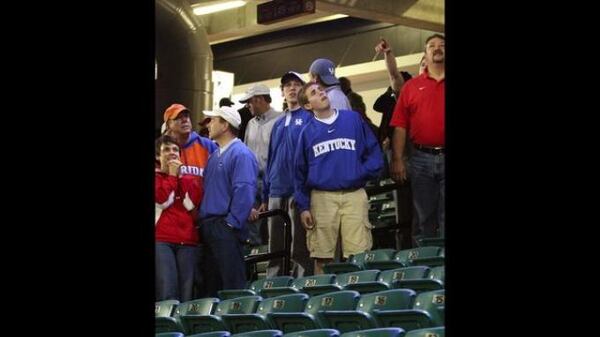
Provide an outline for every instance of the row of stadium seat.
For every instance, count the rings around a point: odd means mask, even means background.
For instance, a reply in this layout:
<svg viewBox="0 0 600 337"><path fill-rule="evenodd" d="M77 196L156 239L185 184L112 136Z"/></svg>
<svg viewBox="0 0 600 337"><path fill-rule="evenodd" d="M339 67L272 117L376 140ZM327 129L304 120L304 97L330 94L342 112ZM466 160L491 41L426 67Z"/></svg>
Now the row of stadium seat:
<svg viewBox="0 0 600 337"><path fill-rule="evenodd" d="M400 328L390 327L392 328L381 328L362 330L340 334L339 330L333 329L318 329L284 334L279 330L262 330L237 334L232 335L229 331L217 331L184 336L183 333L177 332L157 333L154 337L341 337L369 337L444 337L446 328L442 327L429 328L414 330L407 332Z"/></svg>
<svg viewBox="0 0 600 337"><path fill-rule="evenodd" d="M157 303L155 328L156 332L167 332L176 331L191 334L205 332L226 330L234 333L270 329L276 329L287 333L297 331L325 328L330 328L345 332L382 327L400 327L406 331L444 325L444 290L429 291L418 294L411 289L395 289L361 295L353 290L337 291L311 297L307 294L297 293L263 299L259 296L248 296L220 301L216 298L209 298L194 300L178 305L177 301L163 301Z"/></svg>
<svg viewBox="0 0 600 337"><path fill-rule="evenodd" d="M437 246L425 246L415 248L402 250L386 249L380 249L361 253L350 256L347 262L330 263L324 266L325 273L332 273L336 274L369 269L387 270L396 268L422 265L431 267L444 265L445 248Z"/></svg>
<svg viewBox="0 0 600 337"><path fill-rule="evenodd" d="M236 289L222 290L218 292L219 298L223 300L244 296L260 295L265 298L294 293L305 293L311 296L323 294L329 292L343 290L355 290L362 294L398 288L408 288L419 292L442 289L444 288L445 268L442 266L431 268L424 266L414 266L383 271L377 270L363 270L340 274L327 274L303 277L295 279L289 276L283 276L266 279L260 279L251 283L248 289Z"/></svg>

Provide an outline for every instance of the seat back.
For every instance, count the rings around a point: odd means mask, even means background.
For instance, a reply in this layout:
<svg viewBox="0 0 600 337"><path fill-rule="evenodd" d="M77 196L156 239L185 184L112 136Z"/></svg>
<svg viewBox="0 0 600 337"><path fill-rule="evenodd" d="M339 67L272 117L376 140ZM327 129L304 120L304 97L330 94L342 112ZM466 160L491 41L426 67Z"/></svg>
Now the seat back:
<svg viewBox="0 0 600 337"><path fill-rule="evenodd" d="M159 301L155 303L155 317L171 317L175 312L176 307L181 303L177 300L165 300L163 301Z"/></svg>
<svg viewBox="0 0 600 337"><path fill-rule="evenodd" d="M309 287L322 285L333 284L335 283L336 275L334 274L322 274L320 275L316 275L298 278L292 282L291 287L301 290L306 287Z"/></svg>
<svg viewBox="0 0 600 337"><path fill-rule="evenodd" d="M290 286L294 278L290 276L279 276L277 277L257 280L251 283L250 290L254 290L257 294L263 289L269 289L275 287L283 287Z"/></svg>
<svg viewBox="0 0 600 337"><path fill-rule="evenodd" d="M257 331L245 332L231 335L231 337L282 337L283 333L279 330L259 330L261 331Z"/></svg>
<svg viewBox="0 0 600 337"><path fill-rule="evenodd" d="M386 328L379 328L362 330L347 332L341 335L341 337L402 337L405 335L405 331L401 328L397 327L388 327Z"/></svg>
<svg viewBox="0 0 600 337"><path fill-rule="evenodd" d="M413 290L407 289L394 289L368 294L362 295L355 310L370 313L374 310L399 310L412 308L417 295Z"/></svg>
<svg viewBox="0 0 600 337"><path fill-rule="evenodd" d="M308 330L296 332L288 333L283 336L284 337L338 337L340 336L340 332L338 330L334 329L315 329L313 330Z"/></svg>
<svg viewBox="0 0 600 337"><path fill-rule="evenodd" d="M443 266L439 266L437 267L431 268L431 269L428 276L429 279L437 280L443 283L444 283L445 279L445 267Z"/></svg>
<svg viewBox="0 0 600 337"><path fill-rule="evenodd" d="M418 258L435 257L439 256L441 248L436 246L427 246L425 247L421 247L403 250L397 252L394 258L395 260L400 262L406 266L410 266L412 263L412 261Z"/></svg>
<svg viewBox="0 0 600 337"><path fill-rule="evenodd" d="M190 335L184 336L187 337L228 337L232 334L228 331L214 331L210 332L207 332Z"/></svg>
<svg viewBox="0 0 600 337"><path fill-rule="evenodd" d="M306 305L305 312L316 316L319 311L338 310L354 310L361 295L358 292L349 290L342 290L344 291L339 291L316 296L309 299Z"/></svg>
<svg viewBox="0 0 600 337"><path fill-rule="evenodd" d="M353 284L368 282L372 282L376 281L379 274L379 270L362 270L364 271L359 271L341 274L337 275L336 280L336 284L344 287L348 285Z"/></svg>
<svg viewBox="0 0 600 337"><path fill-rule="evenodd" d="M161 333L157 333L156 332L155 337L184 337L184 334L180 332L163 332Z"/></svg>
<svg viewBox="0 0 600 337"><path fill-rule="evenodd" d="M283 312L304 312L306 304L309 298L308 294L300 293L284 295L268 298L263 300L258 306L256 313L264 316L268 313Z"/></svg>
<svg viewBox="0 0 600 337"><path fill-rule="evenodd" d="M238 298L221 301L217 306L215 312L214 310L214 315L220 316L226 314L247 314L254 313L258 305L261 301L263 297L257 296L247 296L243 297L238 297Z"/></svg>
<svg viewBox="0 0 600 337"><path fill-rule="evenodd" d="M199 299L181 303L177 308L175 312L175 316L186 315L209 315L213 313L215 309L219 302L219 298L203 298Z"/></svg>
<svg viewBox="0 0 600 337"><path fill-rule="evenodd" d="M429 313L431 318L431 322L433 327L442 326L444 325L444 317L443 313L445 302L445 290L441 290L431 291L422 293L418 295L415 301L413 308L423 310Z"/></svg>
<svg viewBox="0 0 600 337"><path fill-rule="evenodd" d="M384 271L379 274L378 280L387 284L391 284L395 281L410 279L422 279L426 278L430 270L427 266L415 266L411 267L406 267L389 270Z"/></svg>
<svg viewBox="0 0 600 337"><path fill-rule="evenodd" d="M408 332L405 337L444 337L445 335L445 327L438 327L434 328L429 328L414 330Z"/></svg>

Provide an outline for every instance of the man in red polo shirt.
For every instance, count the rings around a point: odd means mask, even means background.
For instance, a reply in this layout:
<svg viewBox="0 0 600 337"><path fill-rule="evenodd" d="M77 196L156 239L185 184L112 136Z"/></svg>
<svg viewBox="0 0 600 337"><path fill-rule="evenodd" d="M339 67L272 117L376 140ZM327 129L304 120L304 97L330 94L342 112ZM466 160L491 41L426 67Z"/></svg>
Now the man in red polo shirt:
<svg viewBox="0 0 600 337"><path fill-rule="evenodd" d="M426 39L425 52L427 68L422 74L406 82L401 90L399 99L395 107L390 125L395 128L393 138L393 150L391 172L392 177L395 181L402 182L406 181L408 172L412 188L414 212L413 217L413 238L444 236L445 204L445 58L445 37L439 34L435 34ZM404 161L403 154L407 133L414 146L408 165Z"/></svg>

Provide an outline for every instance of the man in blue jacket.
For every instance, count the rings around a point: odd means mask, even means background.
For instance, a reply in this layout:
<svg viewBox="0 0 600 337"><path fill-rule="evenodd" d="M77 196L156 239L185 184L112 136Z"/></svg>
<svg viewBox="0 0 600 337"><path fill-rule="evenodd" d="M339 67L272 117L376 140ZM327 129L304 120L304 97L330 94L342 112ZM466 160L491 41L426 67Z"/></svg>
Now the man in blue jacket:
<svg viewBox="0 0 600 337"><path fill-rule="evenodd" d="M281 77L281 89L288 107L283 116L275 122L271 134L266 172L264 178L263 201L268 200L268 210L281 209L287 212L291 219L292 237L291 257L293 264L293 277L300 277L313 275L313 264L306 246L306 232L300 221L299 213L296 208L293 196L294 188L294 156L300 133L309 120L313 118L312 113L302 108L298 102L298 94L304 83L301 75L293 71L289 71ZM269 248L271 252L283 250L283 220L279 217L270 217L268 221L269 235ZM267 270L267 277L288 275L288 271L282 271L282 259L275 259L270 261Z"/></svg>
<svg viewBox="0 0 600 337"><path fill-rule="evenodd" d="M255 155L236 137L241 123L241 118L236 108L224 106L212 111L204 111L204 115L212 117L208 126L210 138L216 141L220 148L209 157L205 172L204 197L202 201L200 210L201 226L201 233L205 247L206 262L205 269L205 280L207 296L216 297L219 289L240 289L246 287L246 276L244 260L243 244L248 238L247 220L250 214L254 202L256 191L256 177L258 173L258 165Z"/></svg>
<svg viewBox="0 0 600 337"><path fill-rule="evenodd" d="M337 240L340 232L344 259L372 248L371 224L368 219L368 198L364 187L367 181L377 178L383 167L383 157L377 140L362 117L354 111L332 109L326 92L317 84L309 83L304 85L299 94L299 101L305 108L313 111L315 116L301 132L295 155L295 197L302 223L307 231L307 244L311 257L315 259L315 274L323 274L323 265L333 261Z"/></svg>

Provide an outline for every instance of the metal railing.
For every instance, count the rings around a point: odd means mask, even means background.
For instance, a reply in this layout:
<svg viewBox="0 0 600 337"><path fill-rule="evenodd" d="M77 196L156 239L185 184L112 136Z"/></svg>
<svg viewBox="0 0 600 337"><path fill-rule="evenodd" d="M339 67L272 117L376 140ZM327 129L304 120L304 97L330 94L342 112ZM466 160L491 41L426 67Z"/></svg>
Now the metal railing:
<svg viewBox="0 0 600 337"><path fill-rule="evenodd" d="M283 258L283 268L285 275L289 275L291 264L290 265L291 237L291 220L287 212L280 209L276 209L259 213L258 219L261 219L273 216L280 216L283 220L284 227L283 238L284 243L283 250L272 252L250 255L245 257L246 266L277 258Z"/></svg>

